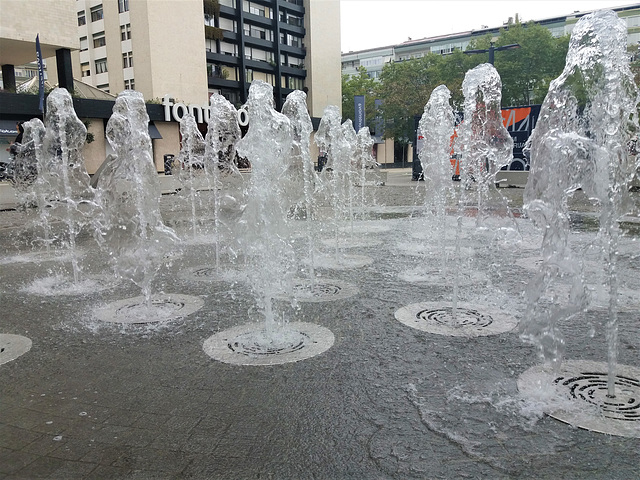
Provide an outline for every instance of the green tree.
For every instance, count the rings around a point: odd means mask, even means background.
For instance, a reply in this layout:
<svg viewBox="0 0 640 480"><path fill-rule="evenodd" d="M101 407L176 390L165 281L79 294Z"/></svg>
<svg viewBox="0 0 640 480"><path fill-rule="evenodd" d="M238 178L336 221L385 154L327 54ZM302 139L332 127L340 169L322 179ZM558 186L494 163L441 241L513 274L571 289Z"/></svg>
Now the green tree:
<svg viewBox="0 0 640 480"><path fill-rule="evenodd" d="M640 88L640 43L635 45L628 46L627 50L630 58L630 66L631 70L634 75L635 84Z"/></svg>
<svg viewBox="0 0 640 480"><path fill-rule="evenodd" d="M421 58L398 62L393 62L384 66L380 78L380 95L383 101L382 111L385 123L385 138L392 138L401 143L409 143L413 141L414 131L414 117L423 113L424 107L433 89L440 84L442 75L441 70L443 63L443 57L439 55L430 53Z"/></svg>
<svg viewBox="0 0 640 480"><path fill-rule="evenodd" d="M517 43L521 48L498 52L495 57L495 66L501 76L503 87L502 100L502 106L511 106L535 104L542 103L547 93L550 82L562 73L568 49L569 35L555 38L548 29L533 22L522 24L518 22L509 24L508 29L503 29L495 44L496 47Z"/></svg>
<svg viewBox="0 0 640 480"><path fill-rule="evenodd" d="M462 91L462 82L467 71L484 61L476 55L466 55L460 50L456 50L450 54L442 57L442 63L439 72L439 83L447 86L451 93L452 97L452 103L454 109L461 110L464 101L464 97Z"/></svg>
<svg viewBox="0 0 640 480"><path fill-rule="evenodd" d="M346 75L342 75L342 120L350 119L355 121L355 114L354 95L365 95L365 105L366 125L372 127L375 121L375 99L377 98L379 83L368 76L366 68L362 66L358 70L358 74L353 76Z"/></svg>
<svg viewBox="0 0 640 480"><path fill-rule="evenodd" d="M414 130L414 117L421 115L433 89L439 85L446 85L451 92L453 109L461 110L464 99L461 87L467 70L488 61L488 54L466 54L460 51L455 51L448 55L428 54L421 58L391 63L384 66L380 79L379 96L383 101L383 114L385 122L385 138L392 138L401 143L412 141ZM488 49L494 40L496 47L517 43L521 48L496 52L494 63L501 77L503 87L502 106L528 105L542 102L547 93L550 82L562 73L568 49L569 36L556 38L545 28L532 22L525 25L516 21L501 31L499 37L495 39L489 34L471 41L467 49ZM343 98L343 111L353 112L353 101L346 107Z"/></svg>

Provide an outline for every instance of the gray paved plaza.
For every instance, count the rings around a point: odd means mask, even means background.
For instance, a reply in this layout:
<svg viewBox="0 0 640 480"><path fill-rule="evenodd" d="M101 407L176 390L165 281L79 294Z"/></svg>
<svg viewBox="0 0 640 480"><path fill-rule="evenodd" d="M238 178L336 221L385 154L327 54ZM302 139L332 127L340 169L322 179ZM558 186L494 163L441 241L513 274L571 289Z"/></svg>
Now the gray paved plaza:
<svg viewBox="0 0 640 480"><path fill-rule="evenodd" d="M366 188L377 204L367 221L378 226L364 236L378 241L349 252L373 258L370 264L349 270L317 269L322 276L357 286L357 295L332 301L304 303L288 310L290 321L314 323L330 330L336 338L332 348L317 356L297 362L270 366L238 366L215 361L202 351L205 340L220 331L256 320L255 301L249 286L238 280L192 280L185 273L212 263L212 245L188 245L159 271L153 291L194 295L205 301L201 309L187 317L158 324L126 325L95 321L93 311L100 305L141 294L132 284L118 283L80 295L43 296L24 289L38 279L65 272L65 262L9 261L28 252L35 233L21 211L0 211L0 334L24 335L34 342L30 351L0 367L0 479L419 479L457 478L640 479L640 439L605 435L572 427L542 414L539 404L518 395L516 382L521 373L540 362L536 350L519 338L518 330L473 338L441 336L411 328L393 318L399 308L417 302L449 301L452 289L444 284L402 281L397 274L423 265L427 257L413 254L424 241L419 234L429 228L420 212L422 186L412 181L408 169L389 171L386 186ZM462 268L471 266L487 276L460 289L463 301L503 309L520 320L526 308L522 293L533 272L518 261L540 255L530 244L514 249L470 241L476 252ZM562 325L568 359L606 361L604 333L605 309L594 309ZM640 367L640 317L632 297L620 313L620 363ZM621 246L621 285L640 296L639 232L632 225ZM109 275L109 265L88 234L79 239L86 274ZM165 195L162 200L166 223L179 226L185 215L177 196ZM595 236L586 204L571 206L582 213L574 232L579 243ZM522 189L504 189L516 210L521 206ZM536 233L525 219L518 221L534 240Z"/></svg>

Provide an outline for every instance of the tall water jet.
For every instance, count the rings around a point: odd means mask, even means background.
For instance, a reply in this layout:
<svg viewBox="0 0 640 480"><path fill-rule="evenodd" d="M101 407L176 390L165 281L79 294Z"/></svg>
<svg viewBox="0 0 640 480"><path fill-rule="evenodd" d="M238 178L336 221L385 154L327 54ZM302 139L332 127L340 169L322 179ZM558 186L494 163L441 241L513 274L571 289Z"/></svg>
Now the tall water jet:
<svg viewBox="0 0 640 480"><path fill-rule="evenodd" d="M46 130L43 140L42 162L38 164L38 177L36 184L43 207L51 208L50 216L62 220L66 228L67 239L73 270L74 283L78 284L80 273L76 243L76 238L82 227L91 221L98 212L94 200L94 191L90 184L90 178L86 171L82 152L86 140L87 130L74 111L72 97L64 88L56 88L47 96L45 122Z"/></svg>
<svg viewBox="0 0 640 480"><path fill-rule="evenodd" d="M329 205L329 213L332 221L329 225L332 230L333 239L326 239L324 243L331 245L335 248L333 259L324 255L322 261L327 268L351 268L366 265L372 260L360 255L354 255L340 254L340 239L339 235L341 222L352 217L352 197L354 176L353 172L354 158L356 150L357 138L350 119L342 124L339 110L336 106L330 105L325 108L324 112L314 139L320 151L326 153L327 160L324 168L318 176L318 196Z"/></svg>
<svg viewBox="0 0 640 480"><path fill-rule="evenodd" d="M450 159L451 142L450 138L453 133L455 124L455 116L450 103L451 94L446 86L441 85L434 89L426 105L418 126L418 133L424 140L425 147L420 150L419 157L422 168L425 188L425 204L428 214L432 213L436 221L436 227L439 232L438 238L439 250L443 253L442 258L446 260L446 210L447 201L453 197L452 170Z"/></svg>
<svg viewBox="0 0 640 480"><path fill-rule="evenodd" d="M629 183L635 173L636 166L626 145L638 131L638 90L634 83L626 51L627 30L624 22L612 11L604 10L582 17L573 30L565 67L562 74L552 82L542 107L537 126L530 140L531 154L531 169L524 197L526 211L537 226L544 230L542 250L543 260L540 271L527 286L526 295L528 307L522 334L523 338L537 346L544 360L552 365L555 376L559 376L564 347L564 340L558 327L558 322L571 318L589 307L580 261L570 248L568 200L579 188L599 210L599 245L605 265L609 293L608 316L606 331L608 355L606 390L601 382L593 387L593 403L601 410L602 418L615 418L615 410L636 398L640 392L625 387L619 392L615 386L621 379L616 376L618 344L617 334L618 310L617 246L620 233L618 223L629 207ZM554 284L568 279L572 284L568 298L554 298L554 302L545 301Z"/></svg>
<svg viewBox="0 0 640 480"><path fill-rule="evenodd" d="M257 81L251 84L247 105L250 121L249 128L246 134L237 144L237 152L251 161L252 171L247 194L248 202L241 220L243 231L242 240L251 265L249 276L251 284L257 295L259 308L264 318L267 337L275 335L277 321L273 309L273 298L283 290L287 290L287 283L293 274L292 261L294 254L289 238L289 210L291 202L282 179L288 170L292 139L291 123L288 118L274 110L272 86L265 82Z"/></svg>
<svg viewBox="0 0 640 480"><path fill-rule="evenodd" d="M452 168L450 160L451 140L455 125L455 116L450 103L451 94L446 86L441 85L434 89L426 105L418 126L418 133L423 139L425 147L420 150L419 155L423 173L425 193L425 203L427 218L433 219L435 236L436 251L440 254L441 262L437 277L441 283L445 280L445 274L448 262L452 262L453 258L460 260L462 219L460 211L456 222L455 247L455 252L448 248L447 237L447 222L446 207L448 200L453 198L455 194L452 182ZM452 309L454 317L457 309L460 264L454 267L454 277L452 297Z"/></svg>
<svg viewBox="0 0 640 480"><path fill-rule="evenodd" d="M350 119L341 124L339 110L334 106L327 106L315 136L315 141L321 151L327 152L327 162L320 176L322 183L322 189L329 201L334 222L333 226L334 232L336 255L339 249L339 227L341 222L348 219L353 221L353 173L352 162L354 158L357 140L356 133Z"/></svg>
<svg viewBox="0 0 640 480"><path fill-rule="evenodd" d="M364 126L357 133L356 145L354 163L354 167L355 171L359 172L360 194L360 204L361 216L363 216L366 204L365 191L365 187L367 183L367 172L377 168L377 164L374 159L372 153L374 142L374 140L370 133L369 127Z"/></svg>
<svg viewBox="0 0 640 480"><path fill-rule="evenodd" d="M484 218L488 216L487 201L490 189L495 188L493 179L498 168L510 159L513 142L502 124L500 110L501 89L500 78L492 65L483 64L467 72L463 85L465 96L465 124L461 135L464 154L465 168L464 189L471 189L473 181L477 182L478 226L484 228ZM459 268L456 267L452 306L429 302L414 303L399 309L394 313L397 320L410 327L442 335L471 337L500 334L511 330L518 324L514 316L490 305L490 301L480 305L460 302L458 298ZM425 160L424 168L428 188L433 181L443 182L440 188L446 191L446 185L451 183L451 165L449 161L450 141L453 132L454 118L449 105L449 91L444 87L439 87L433 92L420 123L420 132L425 138L426 147L422 149L421 161ZM456 236L456 260L459 261L463 210L465 206L464 193L459 201ZM445 197L434 202L436 209L444 210Z"/></svg>
<svg viewBox="0 0 640 480"><path fill-rule="evenodd" d="M180 122L180 132L182 139L182 145L178 156L179 172L178 176L183 187L182 193L187 197L191 210L191 226L193 239L197 233L197 208L198 200L197 196L199 187L209 189L208 180L204 166L205 142L198 128L194 115L188 111L183 117Z"/></svg>
<svg viewBox="0 0 640 480"><path fill-rule="evenodd" d="M333 227L336 244L336 252L338 247L338 223L342 216L341 212L344 206L342 193L343 191L341 182L344 160L343 152L344 138L344 130L341 124L341 118L339 110L336 106L330 105L325 108L317 131L314 138L316 144L321 152L325 152L327 160L324 167L319 177L321 181L320 189L327 198L329 202L334 223Z"/></svg>
<svg viewBox="0 0 640 480"><path fill-rule="evenodd" d="M222 187L221 176L238 173L234 162L236 155L236 144L242 135L238 121L236 108L220 94L213 94L210 98L210 119L205 140L205 157L204 166L207 177L212 179L212 185L214 202L215 265L217 270L220 264L221 220L220 216L221 204L221 191Z"/></svg>
<svg viewBox="0 0 640 480"><path fill-rule="evenodd" d="M293 180L290 188L298 188L302 185L306 224L309 259L309 279L312 290L315 282L314 239L313 222L313 197L316 181L316 175L310 153L310 137L313 130L312 122L308 112L305 93L298 89L288 95L282 109L282 113L288 118L291 124L293 134L292 139L292 146L290 156L289 178Z"/></svg>
<svg viewBox="0 0 640 480"><path fill-rule="evenodd" d="M287 192L287 177L290 173L292 145L294 133L290 119L274 109L273 87L262 81L254 81L251 85L246 107L249 117L249 127L247 133L237 144L237 153L251 161L252 170L247 193L247 205L240 220L241 238L248 263L247 277L256 296L259 313L262 318L261 324L241 325L219 333L206 340L203 348L208 355L222 362L256 365L282 363L300 360L320 353L333 345L333 336L330 331L315 325L300 322L290 323L275 301L284 297L293 301L293 278L297 270L296 256L291 240L291 208L295 200Z"/></svg>
<svg viewBox="0 0 640 480"><path fill-rule="evenodd" d="M46 130L43 123L39 118L35 118L23 123L23 129L24 131L22 141L18 148L14 163L13 184L19 204L24 207L34 206L38 206L38 198L37 191L34 184L36 183L38 170L38 158L42 159L44 135ZM49 247L48 237L50 236L45 232L45 244ZM48 228L48 222L42 221L43 227ZM44 202L43 200L42 205L44 207ZM47 210L43 208L40 210Z"/></svg>
<svg viewBox="0 0 640 480"><path fill-rule="evenodd" d="M335 150L341 134L341 119L340 112L337 106L330 105L325 108L319 125L315 135L314 140L321 152L325 153L327 159L323 171L328 172L332 171L338 161L336 158L339 152Z"/></svg>
<svg viewBox="0 0 640 480"><path fill-rule="evenodd" d="M342 125L343 135L344 140L341 145L342 149L339 156L340 160L340 167L337 172L342 178L340 182L343 190L343 194L344 204L348 206L348 212L347 212L351 234L353 234L354 208L355 160L357 145L357 136L351 120L347 119Z"/></svg>
<svg viewBox="0 0 640 480"><path fill-rule="evenodd" d="M160 211L160 189L157 171L152 156L152 146L147 127L149 120L143 96L138 92L127 90L118 95L106 128L106 136L115 153L106 160L107 164L98 180L98 188L104 212L103 225L103 244L110 257L117 275L134 283L141 288L147 307L151 308L151 283L167 253L174 249L179 240L174 231L164 225Z"/></svg>
<svg viewBox="0 0 640 480"><path fill-rule="evenodd" d="M510 163L512 159L513 141L503 124L501 113L501 79L496 69L491 64L481 64L466 73L462 86L464 97L464 120L461 127L458 142L462 147L461 176L465 189L470 189L475 184L477 199L477 227L483 227L488 216L488 204L491 194L501 200L502 196L497 194L495 184L495 175L501 167ZM507 208L503 201L501 207Z"/></svg>

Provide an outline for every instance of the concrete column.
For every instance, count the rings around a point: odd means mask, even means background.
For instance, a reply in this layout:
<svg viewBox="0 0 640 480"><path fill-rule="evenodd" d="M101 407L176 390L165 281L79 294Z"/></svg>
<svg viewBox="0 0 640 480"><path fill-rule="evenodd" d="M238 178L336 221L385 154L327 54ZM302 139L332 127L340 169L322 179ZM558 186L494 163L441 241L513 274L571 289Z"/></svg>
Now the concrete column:
<svg viewBox="0 0 640 480"><path fill-rule="evenodd" d="M3 64L1 67L2 74L3 84L4 89L14 91L16 90L16 85L15 72L14 65L10 64Z"/></svg>
<svg viewBox="0 0 640 480"><path fill-rule="evenodd" d="M64 88L71 93L74 89L73 80L73 73L72 68L71 53L70 49L64 48L56 50L56 57L58 81L59 87Z"/></svg>

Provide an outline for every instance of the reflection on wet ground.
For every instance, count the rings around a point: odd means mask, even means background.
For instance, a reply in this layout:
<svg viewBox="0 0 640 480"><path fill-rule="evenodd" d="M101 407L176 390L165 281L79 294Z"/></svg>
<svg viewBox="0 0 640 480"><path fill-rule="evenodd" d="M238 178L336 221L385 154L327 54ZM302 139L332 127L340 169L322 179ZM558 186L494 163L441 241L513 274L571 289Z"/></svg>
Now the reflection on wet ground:
<svg viewBox="0 0 640 480"><path fill-rule="evenodd" d="M324 302L300 302L286 311L290 321L315 324L330 330L336 339L332 347L315 357L284 365L240 366L215 361L203 351L204 341L219 332L254 321L255 301L241 275L213 276L209 282L184 274L215 264L212 244L186 244L167 259L154 284L154 291L200 297L202 309L173 321L142 324L117 324L96 320L94 310L114 301L138 295L127 283L70 296L47 296L26 289L35 280L70 273L65 261L10 261L13 256L29 253L35 234L21 212L0 212L2 307L0 333L23 335L33 342L30 350L0 368L0 478L324 478L639 478L640 439L608 436L570 427L544 415L539 404L518 394L517 379L521 373L540 362L535 350L521 341L517 329L494 336L450 337L417 330L395 320L394 311L417 302L447 303L453 294L450 283L407 281L401 274L424 265L425 270L462 268L475 282L465 282L459 293L465 304L487 304L520 319L525 307L522 294L539 254L540 234L525 217L516 220L524 242L494 241L495 229L475 231L475 219L464 220L464 245L474 252L444 264L425 250L412 255L411 246L430 242L428 216L422 206L421 187L404 171L390 172L386 186L366 188L377 205L342 234L364 240L359 248L345 248L343 254L372 258L346 270L316 266L320 275L358 290L355 295ZM607 311L594 304L586 313L561 324L569 359L601 361L607 357L604 336ZM620 276L623 288L640 295L637 208L622 225ZM620 363L638 366L640 338L639 308L631 303L620 310ZM598 227L592 204L577 199L572 205L572 248L586 253ZM85 274L109 274L108 260L98 252L89 235L78 237L85 256ZM179 227L183 209L178 196L164 196L162 201L164 218ZM513 208L521 208L522 189L503 189ZM317 239L328 259L334 250L324 247ZM224 250L225 263L234 255Z"/></svg>

